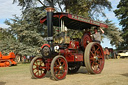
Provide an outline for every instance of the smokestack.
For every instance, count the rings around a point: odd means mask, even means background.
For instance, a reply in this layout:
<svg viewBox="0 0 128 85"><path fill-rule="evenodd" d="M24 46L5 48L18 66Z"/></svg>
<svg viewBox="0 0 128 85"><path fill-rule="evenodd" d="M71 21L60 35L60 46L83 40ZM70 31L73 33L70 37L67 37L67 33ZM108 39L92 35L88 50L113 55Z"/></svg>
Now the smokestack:
<svg viewBox="0 0 128 85"><path fill-rule="evenodd" d="M48 33L48 37L52 37L53 35L53 19L52 21L53 17L53 13L55 9L52 7L48 7L46 8L47 14L47 23L48 31L47 29ZM50 41L49 43L51 43Z"/></svg>

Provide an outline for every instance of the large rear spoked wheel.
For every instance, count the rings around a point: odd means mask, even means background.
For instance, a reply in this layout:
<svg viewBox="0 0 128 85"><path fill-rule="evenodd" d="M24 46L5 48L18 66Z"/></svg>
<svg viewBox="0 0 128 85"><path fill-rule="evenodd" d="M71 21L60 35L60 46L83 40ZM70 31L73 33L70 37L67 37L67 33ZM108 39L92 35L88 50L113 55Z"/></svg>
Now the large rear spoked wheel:
<svg viewBox="0 0 128 85"><path fill-rule="evenodd" d="M67 74L68 70L68 67L67 60L65 59L66 58L60 55L59 55L55 57L54 57L51 63L51 73L52 77L56 80L61 80L65 78Z"/></svg>
<svg viewBox="0 0 128 85"><path fill-rule="evenodd" d="M46 68L46 64L43 58L41 57L34 57L30 64L30 72L32 76L32 78L41 78L45 76L47 72Z"/></svg>
<svg viewBox="0 0 128 85"><path fill-rule="evenodd" d="M87 71L92 74L97 74L101 73L102 69L103 71L104 65L104 61L105 63L103 50L101 46L101 45L95 42L92 42L88 44L85 50L84 56L84 60Z"/></svg>

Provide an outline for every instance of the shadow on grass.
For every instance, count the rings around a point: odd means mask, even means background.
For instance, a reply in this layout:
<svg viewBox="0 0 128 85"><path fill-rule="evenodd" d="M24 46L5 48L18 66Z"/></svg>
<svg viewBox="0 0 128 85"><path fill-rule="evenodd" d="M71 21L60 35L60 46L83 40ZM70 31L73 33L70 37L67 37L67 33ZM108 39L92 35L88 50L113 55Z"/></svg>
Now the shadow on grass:
<svg viewBox="0 0 128 85"><path fill-rule="evenodd" d="M128 73L124 73L126 74L120 74L126 77L128 77Z"/></svg>
<svg viewBox="0 0 128 85"><path fill-rule="evenodd" d="M5 82L0 82L0 85L5 85L7 83Z"/></svg>
<svg viewBox="0 0 128 85"><path fill-rule="evenodd" d="M84 68L84 67L80 68L76 73L71 73L69 74L69 73L67 75L85 74L88 75L88 72L87 71L86 68ZM51 76L51 72L50 71L47 71L47 73L46 73L45 77L43 77L43 78L50 78L51 80L56 80ZM32 79L33 79L33 78ZM42 78L41 78L42 79Z"/></svg>
<svg viewBox="0 0 128 85"><path fill-rule="evenodd" d="M81 67L76 73L68 73L68 75L72 75L75 74L73 75L78 74L88 74L88 73L85 67Z"/></svg>

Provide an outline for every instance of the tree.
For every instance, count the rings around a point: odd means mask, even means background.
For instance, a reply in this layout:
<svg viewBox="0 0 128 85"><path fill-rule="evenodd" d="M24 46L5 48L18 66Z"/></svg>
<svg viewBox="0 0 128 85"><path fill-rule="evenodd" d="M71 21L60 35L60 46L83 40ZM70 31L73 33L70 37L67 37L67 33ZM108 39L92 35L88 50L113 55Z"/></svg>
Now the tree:
<svg viewBox="0 0 128 85"><path fill-rule="evenodd" d="M13 0L13 4L14 3L17 1L18 1L19 5L20 6L21 6L26 9L27 9L34 6L34 3L35 5L38 1L41 5L42 4L43 7L46 7L50 5L55 6L53 7L57 10L56 11L60 12L64 12L65 11L70 10L71 13L84 16L89 16L89 14L91 18L93 16L96 15L94 16L101 14L104 16L105 16L104 12L102 11L106 8L110 10L112 8L111 5L110 1L106 0L42 0L44 1L39 0Z"/></svg>
<svg viewBox="0 0 128 85"><path fill-rule="evenodd" d="M121 34L124 40L125 41L121 43L119 47L119 49L128 49L128 37L127 39L128 35L128 1L126 0L120 0L119 4L117 5L117 9L113 12L117 15L116 16L120 21L120 25L122 25L122 32L123 30L122 34Z"/></svg>
<svg viewBox="0 0 128 85"><path fill-rule="evenodd" d="M15 38L11 33L9 29L5 29L1 28L0 33L1 34L0 41L0 52L4 53L2 52L7 53L9 53L11 50L13 52L15 48L16 44L16 39Z"/></svg>
<svg viewBox="0 0 128 85"><path fill-rule="evenodd" d="M28 45L38 45L38 46L42 45L43 38L41 37L46 36L46 29L43 29L43 25L39 23L40 18L43 16L44 16L44 12L40 11L40 10L35 8L31 8L31 9L23 11L23 14L21 18L20 17L14 16L14 19L11 19L11 22L8 20L5 21L6 24L11 26L11 28L13 35L15 35L19 41L19 42L23 42Z"/></svg>
<svg viewBox="0 0 128 85"><path fill-rule="evenodd" d="M107 0L73 0L73 2L71 2L70 6L69 10L70 8L71 13L79 15L86 16L86 17L90 16L91 18L96 16L96 17L100 15L105 16L104 12L102 11L106 8L109 10L111 10L112 6L111 8L111 3Z"/></svg>
<svg viewBox="0 0 128 85"><path fill-rule="evenodd" d="M121 42L125 41L122 39L121 33L123 32L120 30L118 30L120 29L115 26L115 23L111 23L113 22L107 19L105 22L108 24L108 28L103 30L105 31L105 33L105 35L104 33L105 37L107 37L110 41L111 45L115 45L116 47L117 49L118 47L121 43Z"/></svg>
<svg viewBox="0 0 128 85"><path fill-rule="evenodd" d="M11 51L10 47L13 46L13 48L12 49L16 51L14 52L19 54L26 55L24 54L29 55L38 55L37 51L41 46L41 45L46 42L44 42L43 37L47 36L47 32L45 31L47 31L43 24L40 24L39 22L40 18L44 16L45 15L43 11L42 13L42 8L38 9L39 8L30 8L32 9L27 9L22 13L22 17L20 17L14 16L14 18L9 20L6 20L5 23L10 26L10 31L11 35L16 39L14 40L10 38L5 38L5 41L4 39L6 46L5 44L6 50L8 47L10 51ZM7 45L8 42L14 44L12 45Z"/></svg>

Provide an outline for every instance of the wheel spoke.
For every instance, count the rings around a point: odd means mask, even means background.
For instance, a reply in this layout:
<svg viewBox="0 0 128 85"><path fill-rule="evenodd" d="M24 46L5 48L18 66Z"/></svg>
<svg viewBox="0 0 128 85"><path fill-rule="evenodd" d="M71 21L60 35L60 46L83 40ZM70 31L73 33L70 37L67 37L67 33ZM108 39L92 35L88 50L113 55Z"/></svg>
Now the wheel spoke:
<svg viewBox="0 0 128 85"><path fill-rule="evenodd" d="M34 71L36 68L33 68Z"/></svg>
<svg viewBox="0 0 128 85"><path fill-rule="evenodd" d="M60 69L57 74L57 76L60 75Z"/></svg>
<svg viewBox="0 0 128 85"><path fill-rule="evenodd" d="M38 71L38 77L39 75L39 69Z"/></svg>
<svg viewBox="0 0 128 85"><path fill-rule="evenodd" d="M92 62L92 68L94 66L94 62Z"/></svg>
<svg viewBox="0 0 128 85"><path fill-rule="evenodd" d="M101 48L98 47L95 52L96 55L97 51Z"/></svg>
<svg viewBox="0 0 128 85"><path fill-rule="evenodd" d="M93 51L95 51L95 44L92 48Z"/></svg>
<svg viewBox="0 0 128 85"><path fill-rule="evenodd" d="M42 73L43 69L42 71L41 69L41 75Z"/></svg>
<svg viewBox="0 0 128 85"><path fill-rule="evenodd" d="M91 50L91 54L94 56L95 55Z"/></svg>
<svg viewBox="0 0 128 85"><path fill-rule="evenodd" d="M64 61L62 65L64 68L65 64Z"/></svg>
<svg viewBox="0 0 128 85"><path fill-rule="evenodd" d="M91 57L90 60L93 61L95 60L94 57Z"/></svg>
<svg viewBox="0 0 128 85"><path fill-rule="evenodd" d="M44 64L42 63L44 62L40 61L40 65Z"/></svg>
<svg viewBox="0 0 128 85"><path fill-rule="evenodd" d="M103 59L103 57L101 56L97 57L100 59Z"/></svg>
<svg viewBox="0 0 128 85"><path fill-rule="evenodd" d="M58 60L59 65L61 65L61 63L59 59Z"/></svg>
<svg viewBox="0 0 128 85"><path fill-rule="evenodd" d="M59 66L57 66L53 68L55 69L53 70L58 70L59 68Z"/></svg>
<svg viewBox="0 0 128 85"><path fill-rule="evenodd" d="M99 69L101 69L101 65L99 63L98 65Z"/></svg>
<svg viewBox="0 0 128 85"><path fill-rule="evenodd" d="M57 66L57 62L56 61L54 66Z"/></svg>
<svg viewBox="0 0 128 85"><path fill-rule="evenodd" d="M35 74L38 73L38 69L35 73Z"/></svg>

